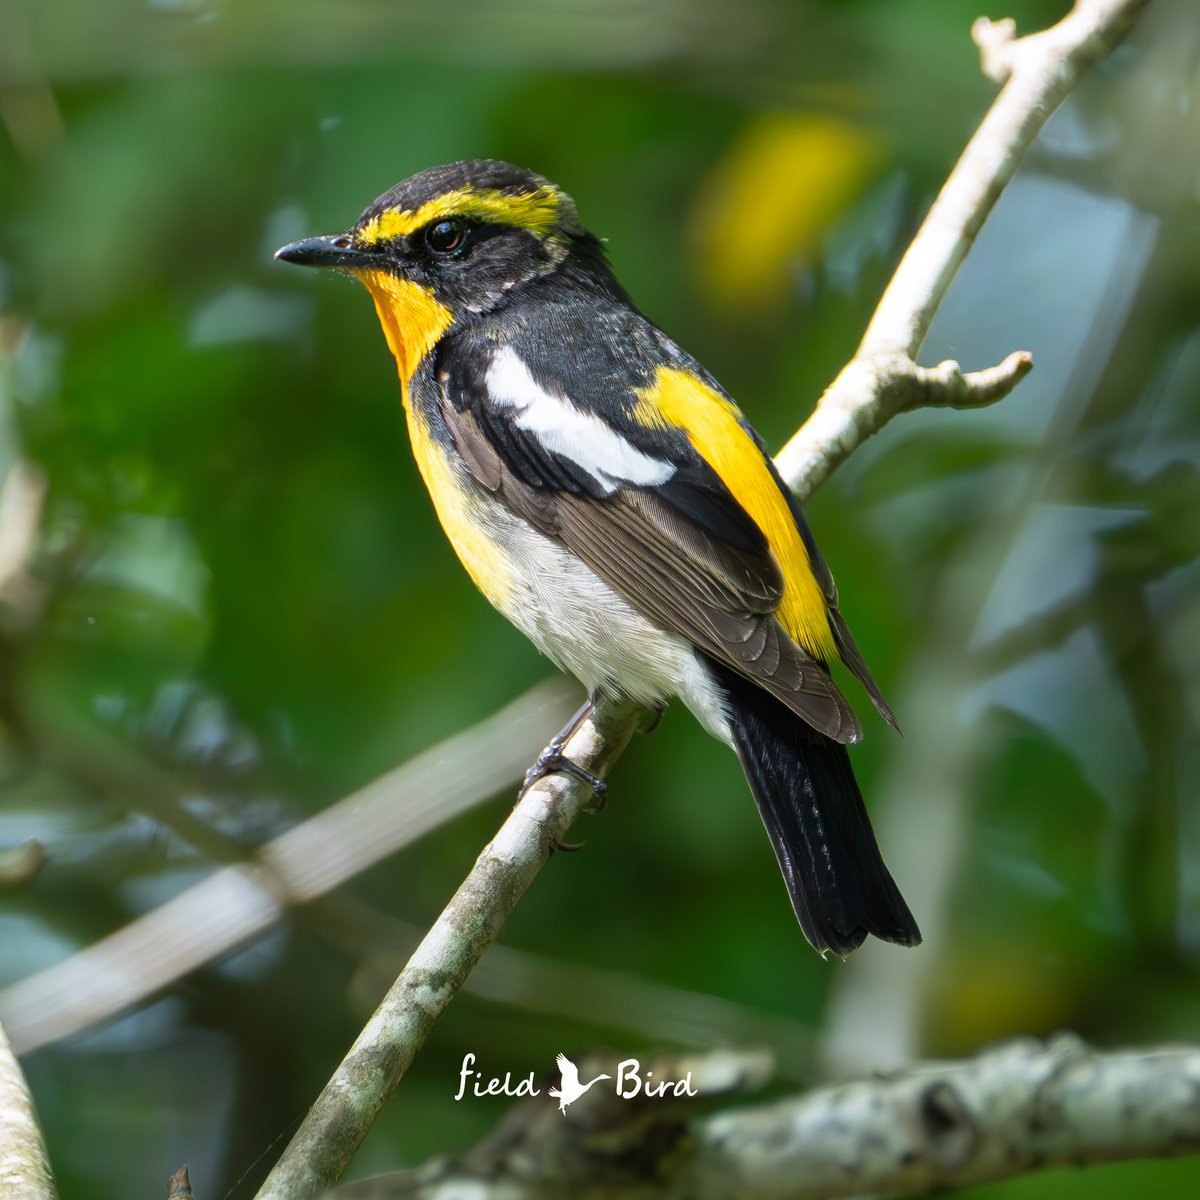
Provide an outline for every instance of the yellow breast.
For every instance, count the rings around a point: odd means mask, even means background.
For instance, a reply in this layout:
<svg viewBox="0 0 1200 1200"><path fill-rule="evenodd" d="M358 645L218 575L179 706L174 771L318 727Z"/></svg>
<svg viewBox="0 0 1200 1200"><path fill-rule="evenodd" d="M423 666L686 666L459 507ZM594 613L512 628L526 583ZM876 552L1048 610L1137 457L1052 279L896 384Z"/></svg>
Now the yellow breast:
<svg viewBox="0 0 1200 1200"><path fill-rule="evenodd" d="M369 271L357 273L371 294L389 346L397 363L410 438L417 466L447 538L475 584L491 603L502 610L511 597L511 585L506 553L490 535L482 498L476 495L459 464L452 460L446 446L433 435L424 416L410 398L410 384L418 365L453 321L452 313L429 290L385 272Z"/></svg>

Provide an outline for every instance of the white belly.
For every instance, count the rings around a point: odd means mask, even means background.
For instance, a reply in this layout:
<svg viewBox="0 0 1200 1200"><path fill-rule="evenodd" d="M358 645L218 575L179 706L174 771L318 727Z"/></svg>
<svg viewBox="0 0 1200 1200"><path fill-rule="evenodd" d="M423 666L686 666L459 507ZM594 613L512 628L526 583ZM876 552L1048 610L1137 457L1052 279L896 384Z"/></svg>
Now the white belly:
<svg viewBox="0 0 1200 1200"><path fill-rule="evenodd" d="M650 623L578 557L487 497L483 502L487 535L506 551L507 584L490 597L497 608L557 665L577 677L590 692L599 691L628 697L645 706L656 705L678 695L710 734L729 743L730 735L721 698L698 661L691 642Z"/></svg>

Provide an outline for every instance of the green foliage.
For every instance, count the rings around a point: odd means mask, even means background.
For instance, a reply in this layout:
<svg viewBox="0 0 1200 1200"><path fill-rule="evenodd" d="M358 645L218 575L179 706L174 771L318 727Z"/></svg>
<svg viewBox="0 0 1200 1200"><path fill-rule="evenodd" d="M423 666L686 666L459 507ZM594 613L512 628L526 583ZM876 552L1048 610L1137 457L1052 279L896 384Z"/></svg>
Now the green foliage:
<svg viewBox="0 0 1200 1200"><path fill-rule="evenodd" d="M988 102L960 4L707 2L634 17L632 6L469 3L387 6L55 3L15 5L0 72L0 472L26 457L49 482L28 587L0 597L0 847L37 836L51 854L44 871L0 910L0 987L83 946L438 739L493 711L548 668L475 593L445 544L410 459L392 366L365 293L272 262L277 244L348 225L373 196L415 169L466 156L508 157L568 188L640 305L720 376L773 445L787 438L853 348L919 216ZM1028 347L1038 368L1014 396L989 413L928 413L894 422L821 490L808 510L860 642L902 720L937 734L903 742L875 720L853 758L869 802L896 780L901 755L932 764L960 749L966 830L944 941L930 946L929 1053L964 1053L996 1037L1069 1027L1102 1043L1200 1037L1194 994L1200 938L1196 624L1200 277L1194 249L1194 154L1163 152L1142 172L1147 146L1195 146L1160 92L1192 87L1158 25L1134 55L1089 83L1050 130L979 241L921 355L979 367ZM246 1195L349 1042L403 948L370 932L334 938L319 904L110 1028L37 1053L27 1062L65 1198L147 1195L185 1158L202 1196ZM622 759L606 814L584 822L585 852L555 857L508 925L505 942L563 965L627 973L817 1029L840 967L812 956L794 924L736 761L677 710ZM455 1002L354 1168L359 1174L473 1143L502 1115L503 1101L451 1101L466 1050L500 1074L548 1070L556 1051L655 1043L639 1011L614 1013L609 1025L463 996ZM701 213L701 200L768 116L875 149L831 218L756 212ZM508 807L507 793L348 884L354 901L418 925L436 915ZM790 286L766 311L708 289L711 242L756 219L780 229ZM1117 1167L978 1189L983 1196L1196 1194L1195 1164ZM965 682L955 694L924 695L921 671L934 652L960 663ZM178 792L168 796L116 768L119 750L166 773ZM1055 19L1063 4L1011 4L1024 29ZM918 794L898 797L891 828L930 819ZM205 847L179 832L182 812L212 829ZM814 160L810 187L848 186ZM903 885L922 860L889 854Z"/></svg>

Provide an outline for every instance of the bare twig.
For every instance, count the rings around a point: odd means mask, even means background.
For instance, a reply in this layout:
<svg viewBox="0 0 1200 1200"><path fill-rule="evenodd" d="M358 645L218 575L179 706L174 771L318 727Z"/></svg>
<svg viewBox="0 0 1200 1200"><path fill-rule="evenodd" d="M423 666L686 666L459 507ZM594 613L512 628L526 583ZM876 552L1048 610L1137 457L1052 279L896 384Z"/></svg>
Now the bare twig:
<svg viewBox="0 0 1200 1200"><path fill-rule="evenodd" d="M964 374L957 362L949 359L932 368L921 367L906 354L898 351L864 352L862 348L844 368L823 395L814 413L776 458L781 473L803 501L863 442L899 413L925 407L979 408L1003 399L1032 368L1032 356L1026 351L1015 351L996 366Z"/></svg>
<svg viewBox="0 0 1200 1200"><path fill-rule="evenodd" d="M10 1045L4 1028L0 1025L0 1195L6 1200L55 1200L55 1189L34 1107L22 1072Z"/></svg>
<svg viewBox="0 0 1200 1200"><path fill-rule="evenodd" d="M1032 366L1028 355L1019 351L986 371L964 375L953 362L924 370L913 361L935 312L975 236L1046 119L1087 67L1113 47L1147 0L1079 0L1067 18L1040 36L1010 45L1008 82L963 154L896 272L853 360L828 389L814 413L777 459L784 478L803 500L845 457L900 410L933 404L963 407L993 402L1007 393ZM318 1100L259 1195L297 1199L316 1195L336 1180L448 1000L486 948L556 840L561 838L590 793L571 778L550 777L530 788L410 962ZM634 707L606 700L579 729L567 750L592 771L611 766L643 715Z"/></svg>
<svg viewBox="0 0 1200 1200"><path fill-rule="evenodd" d="M964 1062L923 1064L887 1077L854 1081L773 1102L697 1117L680 1110L679 1101L662 1101L653 1136L645 1136L656 1114L645 1105L617 1101L606 1091L607 1107L561 1118L545 1095L524 1101L477 1151L345 1188L346 1200L447 1200L467 1194L479 1200L661 1200L682 1195L698 1200L817 1200L845 1196L913 1195L1001 1179L1038 1169L1200 1152L1200 1047L1184 1046L1100 1053L1068 1034L1046 1041L1024 1040L1003 1045ZM589 1074L606 1068L606 1063L590 1062Z"/></svg>
<svg viewBox="0 0 1200 1200"><path fill-rule="evenodd" d="M989 75L1004 86L962 154L890 282L864 336L859 354L893 353L916 354L955 274L992 208L1045 123L1087 69L1110 52L1150 0L1077 0L1070 12L1054 26L1015 41L1015 23L978 20L972 30Z"/></svg>

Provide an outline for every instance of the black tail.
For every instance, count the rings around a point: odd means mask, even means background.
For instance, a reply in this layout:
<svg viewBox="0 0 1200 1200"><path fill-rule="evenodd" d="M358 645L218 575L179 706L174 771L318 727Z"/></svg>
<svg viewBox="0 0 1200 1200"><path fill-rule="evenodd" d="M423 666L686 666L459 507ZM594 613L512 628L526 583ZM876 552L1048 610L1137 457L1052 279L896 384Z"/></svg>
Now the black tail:
<svg viewBox="0 0 1200 1200"><path fill-rule="evenodd" d="M735 745L786 882L796 916L809 942L820 952L830 951L845 958L869 935L911 947L921 943L920 931L883 861L852 771L846 747L818 733L764 690L706 657L706 664L727 700Z"/></svg>

